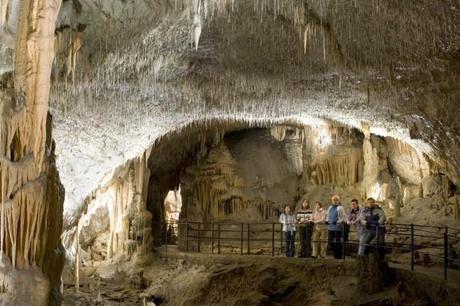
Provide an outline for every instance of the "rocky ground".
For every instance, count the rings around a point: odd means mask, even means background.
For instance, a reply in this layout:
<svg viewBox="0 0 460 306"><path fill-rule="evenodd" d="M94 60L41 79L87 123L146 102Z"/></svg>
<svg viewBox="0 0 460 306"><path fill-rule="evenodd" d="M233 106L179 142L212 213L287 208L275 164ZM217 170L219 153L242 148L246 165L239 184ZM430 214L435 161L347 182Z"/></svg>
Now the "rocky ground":
<svg viewBox="0 0 460 306"><path fill-rule="evenodd" d="M412 274L401 269L390 269L388 273L389 280L382 291L373 294L361 293L357 265L354 260L338 261L331 259L320 260L259 256L184 254L170 249L168 253L158 254L142 261L143 268L138 268L141 262L137 259L125 261L117 265L112 262L108 262L83 268L81 278L79 294L75 292L73 279L68 272L64 280L65 284L63 305L255 305L453 305L460 299L460 291L427 274Z"/></svg>

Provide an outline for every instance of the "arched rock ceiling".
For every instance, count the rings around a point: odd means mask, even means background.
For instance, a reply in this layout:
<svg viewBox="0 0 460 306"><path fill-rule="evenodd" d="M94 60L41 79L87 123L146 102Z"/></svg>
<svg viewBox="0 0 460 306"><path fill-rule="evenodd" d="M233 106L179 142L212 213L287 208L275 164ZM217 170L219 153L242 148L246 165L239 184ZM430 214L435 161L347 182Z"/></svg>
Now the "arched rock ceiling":
<svg viewBox="0 0 460 306"><path fill-rule="evenodd" d="M371 127L371 132L401 139L429 154L449 161L448 171L453 181L457 180L460 167L460 125L457 120L460 94L460 5L458 1L340 0L271 1L257 0L202 0L199 17L201 33L198 49L195 50L193 1L177 0L157 0L134 2L84 0L80 21L86 24L84 46L80 52L75 84L59 82L52 87L52 106L55 124L54 135L57 143L58 163L62 181L66 188L66 215L71 214L91 191L120 164L145 150L160 136L194 121L218 118L259 122L292 120L308 124L320 117L360 128L363 122Z"/></svg>

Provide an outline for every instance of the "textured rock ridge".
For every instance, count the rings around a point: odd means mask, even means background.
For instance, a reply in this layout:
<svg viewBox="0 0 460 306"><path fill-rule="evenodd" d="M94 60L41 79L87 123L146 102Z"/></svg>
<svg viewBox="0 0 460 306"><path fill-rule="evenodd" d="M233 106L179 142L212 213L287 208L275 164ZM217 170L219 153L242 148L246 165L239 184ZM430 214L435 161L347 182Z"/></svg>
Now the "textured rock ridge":
<svg viewBox="0 0 460 306"><path fill-rule="evenodd" d="M51 67L53 60L54 22L58 13L60 1L25 1L21 2L15 50L14 79L7 83L15 87L1 87L1 158L0 162L1 182L1 207L0 248L2 259L0 270L0 280L4 289L0 296L5 305L56 305L60 303L59 283L64 260L64 254L60 239L62 224L64 193L55 165L54 144L51 134L51 117L48 112ZM36 279L37 283L23 280L29 277Z"/></svg>

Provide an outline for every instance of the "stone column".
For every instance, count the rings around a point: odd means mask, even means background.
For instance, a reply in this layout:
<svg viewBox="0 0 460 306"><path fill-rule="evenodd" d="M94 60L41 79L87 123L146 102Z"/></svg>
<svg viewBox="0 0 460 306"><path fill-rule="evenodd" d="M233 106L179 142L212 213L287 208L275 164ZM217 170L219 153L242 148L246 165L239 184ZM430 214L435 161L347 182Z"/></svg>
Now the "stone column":
<svg viewBox="0 0 460 306"><path fill-rule="evenodd" d="M0 229L2 261L0 268L0 282L6 292L2 296L2 305L60 305L60 280L64 259L64 253L60 240L62 225L64 191L60 183L55 164L54 145L51 135L51 117L48 112L51 67L53 60L53 49L55 22L60 4L60 0L21 0L16 45L14 80L14 88L0 88L0 142L1 224Z"/></svg>

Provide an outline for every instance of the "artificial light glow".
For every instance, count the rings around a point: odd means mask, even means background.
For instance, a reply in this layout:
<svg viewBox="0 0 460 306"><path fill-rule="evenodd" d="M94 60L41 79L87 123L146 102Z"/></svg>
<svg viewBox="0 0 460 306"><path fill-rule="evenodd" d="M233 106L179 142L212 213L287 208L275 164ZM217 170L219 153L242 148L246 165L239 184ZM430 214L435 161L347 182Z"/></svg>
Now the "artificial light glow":
<svg viewBox="0 0 460 306"><path fill-rule="evenodd" d="M371 194L371 198L372 197L377 201L379 200L382 192L382 186L377 182L374 186L373 190Z"/></svg>
<svg viewBox="0 0 460 306"><path fill-rule="evenodd" d="M321 126L317 126L313 127L313 128L317 135L317 137L315 140L315 144L320 147L324 147L332 144L332 138L327 125L319 125Z"/></svg>

